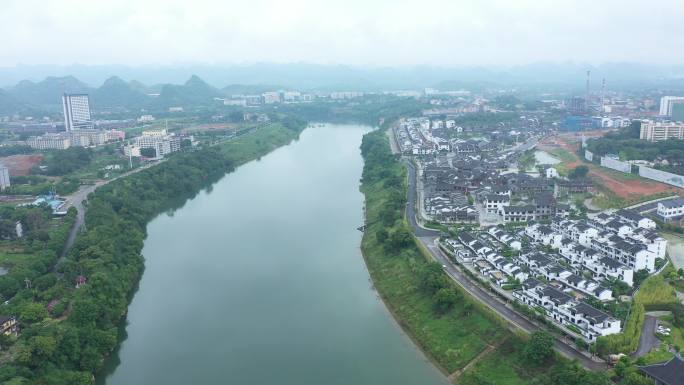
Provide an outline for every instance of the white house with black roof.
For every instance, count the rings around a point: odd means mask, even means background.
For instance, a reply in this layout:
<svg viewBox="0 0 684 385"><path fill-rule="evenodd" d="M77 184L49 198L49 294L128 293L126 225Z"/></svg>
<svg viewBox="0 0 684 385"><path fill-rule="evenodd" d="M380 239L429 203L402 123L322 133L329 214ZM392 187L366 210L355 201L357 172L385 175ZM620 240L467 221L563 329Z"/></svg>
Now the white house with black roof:
<svg viewBox="0 0 684 385"><path fill-rule="evenodd" d="M594 342L597 337L621 332L621 322L608 314L580 301L558 289L545 285L534 279L530 278L523 282L522 289L514 292L514 297L521 302L529 306L544 309L548 318L561 325L572 325L582 336L588 342Z"/></svg>
<svg viewBox="0 0 684 385"><path fill-rule="evenodd" d="M680 198L676 199L658 202L656 213L660 217L666 222L670 222L676 220L684 218L684 198Z"/></svg>

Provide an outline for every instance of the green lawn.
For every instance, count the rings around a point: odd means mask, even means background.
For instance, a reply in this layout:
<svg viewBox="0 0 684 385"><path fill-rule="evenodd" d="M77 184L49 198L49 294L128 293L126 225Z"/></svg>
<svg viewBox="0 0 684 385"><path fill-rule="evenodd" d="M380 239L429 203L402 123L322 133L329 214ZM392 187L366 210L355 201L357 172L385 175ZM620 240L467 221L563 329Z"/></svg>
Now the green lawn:
<svg viewBox="0 0 684 385"><path fill-rule="evenodd" d="M570 152L562 148L556 148L549 151L546 151L555 157L566 163L578 161L578 157Z"/></svg>
<svg viewBox="0 0 684 385"><path fill-rule="evenodd" d="M483 357L475 364L468 369L455 383L465 385L493 384L500 385L523 385L533 383L533 381L549 368L543 367L536 369L531 369L524 362L517 347L525 343L516 337L506 341L500 346Z"/></svg>
<svg viewBox="0 0 684 385"><path fill-rule="evenodd" d="M666 345L662 344L658 349L653 350L641 358L644 364L651 364L655 363L664 362L668 360L673 357L673 354L668 351Z"/></svg>
<svg viewBox="0 0 684 385"><path fill-rule="evenodd" d="M280 123L273 123L263 127L257 128L255 132L235 138L219 144L222 151L230 156L231 159L238 165L250 160L254 153L266 153L297 137L298 133L290 130L284 129Z"/></svg>

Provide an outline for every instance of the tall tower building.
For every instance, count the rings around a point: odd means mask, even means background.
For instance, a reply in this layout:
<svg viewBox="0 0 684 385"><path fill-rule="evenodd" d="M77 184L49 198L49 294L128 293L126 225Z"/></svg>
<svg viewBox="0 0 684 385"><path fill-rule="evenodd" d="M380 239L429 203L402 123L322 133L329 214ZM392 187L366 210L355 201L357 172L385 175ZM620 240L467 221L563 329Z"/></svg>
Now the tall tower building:
<svg viewBox="0 0 684 385"><path fill-rule="evenodd" d="M660 109L659 114L662 116L666 116L671 117L673 112L673 108L675 104L684 104L684 97L680 96L663 96L660 101Z"/></svg>
<svg viewBox="0 0 684 385"><path fill-rule="evenodd" d="M89 96L86 94L69 94L65 93L62 98L65 123L65 127L66 131L89 129L93 129L93 124L91 118L91 114L89 104Z"/></svg>
<svg viewBox="0 0 684 385"><path fill-rule="evenodd" d="M2 164L0 162L0 191L3 191L11 185L10 180L9 169Z"/></svg>

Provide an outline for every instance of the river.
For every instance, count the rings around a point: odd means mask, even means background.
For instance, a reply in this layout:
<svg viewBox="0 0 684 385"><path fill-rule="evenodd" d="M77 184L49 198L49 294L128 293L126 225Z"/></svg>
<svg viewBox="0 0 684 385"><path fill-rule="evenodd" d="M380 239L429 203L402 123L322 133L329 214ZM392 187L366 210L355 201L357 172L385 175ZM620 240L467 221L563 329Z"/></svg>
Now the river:
<svg viewBox="0 0 684 385"><path fill-rule="evenodd" d="M421 353L395 323L374 290L359 249L362 234L355 228L362 224L363 195L358 190L363 163L359 149L362 135L370 130L363 125L328 125L306 129L299 140L237 169L172 213L161 215L150 223L143 251L146 268L129 308L123 341L98 379L98 384L115 385L157 384L172 385L202 384L355 385L411 385L448 384L447 380Z"/></svg>

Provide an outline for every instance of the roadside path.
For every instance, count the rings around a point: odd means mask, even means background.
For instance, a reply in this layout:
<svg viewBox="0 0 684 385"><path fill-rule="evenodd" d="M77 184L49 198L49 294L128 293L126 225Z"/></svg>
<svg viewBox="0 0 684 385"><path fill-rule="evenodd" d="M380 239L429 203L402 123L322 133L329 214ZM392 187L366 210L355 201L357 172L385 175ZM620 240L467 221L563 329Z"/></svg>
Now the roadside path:
<svg viewBox="0 0 684 385"><path fill-rule="evenodd" d="M640 336L639 343L637 350L632 354L632 357L637 358L641 357L645 355L650 352L653 348L659 345L660 340L656 337L655 332L657 320L656 316L650 315L646 315L645 318Z"/></svg>
<svg viewBox="0 0 684 385"><path fill-rule="evenodd" d="M448 376L448 379L453 383L465 372L472 366L474 365L491 352L503 344L507 340L505 338L500 341L495 345L489 345L474 358L470 361L462 368Z"/></svg>

